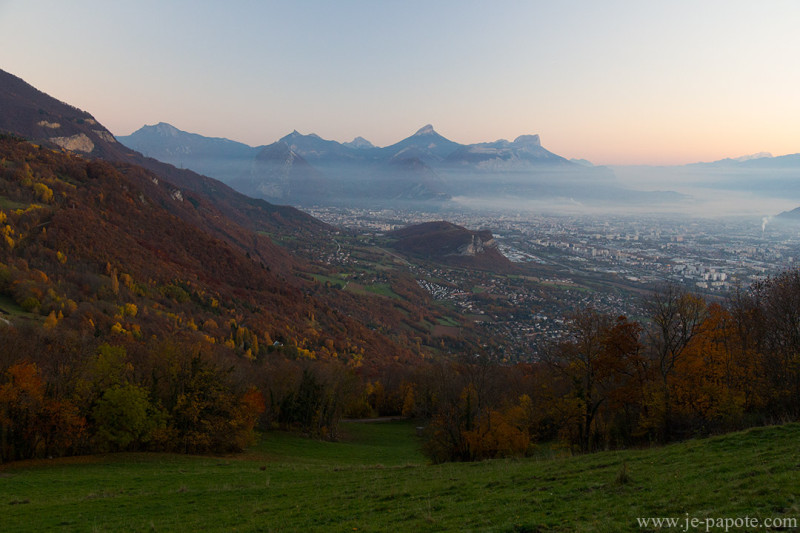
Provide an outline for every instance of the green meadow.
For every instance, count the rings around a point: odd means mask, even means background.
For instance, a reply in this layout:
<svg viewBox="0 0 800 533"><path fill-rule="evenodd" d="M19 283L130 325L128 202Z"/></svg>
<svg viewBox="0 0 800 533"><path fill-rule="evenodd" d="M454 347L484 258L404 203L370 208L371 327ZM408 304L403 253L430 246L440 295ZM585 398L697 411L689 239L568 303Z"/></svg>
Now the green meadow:
<svg viewBox="0 0 800 533"><path fill-rule="evenodd" d="M684 518L800 518L800 424L770 427L654 448L570 456L545 447L526 459L431 465L421 453L413 422L344 423L340 442L320 442L285 433L270 433L244 454L219 457L186 456L150 453L91 456L0 465L0 531L506 531L671 531L667 528L640 527L636 518L677 517L682 521L673 531L684 531Z"/></svg>

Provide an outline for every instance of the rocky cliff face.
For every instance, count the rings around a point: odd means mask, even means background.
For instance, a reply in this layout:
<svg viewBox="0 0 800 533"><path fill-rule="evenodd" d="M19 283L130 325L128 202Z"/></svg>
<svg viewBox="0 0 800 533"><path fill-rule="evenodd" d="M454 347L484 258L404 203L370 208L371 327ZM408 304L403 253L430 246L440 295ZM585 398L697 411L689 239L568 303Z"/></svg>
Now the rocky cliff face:
<svg viewBox="0 0 800 533"><path fill-rule="evenodd" d="M456 255L467 256L475 256L483 253L487 251L487 249L496 249L496 243L493 237L489 234L487 239L486 232L476 232L469 235L469 242L466 243L458 247Z"/></svg>
<svg viewBox="0 0 800 533"><path fill-rule="evenodd" d="M49 141L67 150L87 153L91 153L94 149L95 145L87 135L83 133L78 133L78 134L66 137L53 137L49 138Z"/></svg>

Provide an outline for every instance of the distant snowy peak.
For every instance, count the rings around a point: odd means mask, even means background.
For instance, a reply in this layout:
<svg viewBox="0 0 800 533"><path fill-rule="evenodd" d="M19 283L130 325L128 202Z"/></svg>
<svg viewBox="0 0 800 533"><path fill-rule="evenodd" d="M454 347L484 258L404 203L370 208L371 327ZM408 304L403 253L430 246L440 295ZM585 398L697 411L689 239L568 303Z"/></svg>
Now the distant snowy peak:
<svg viewBox="0 0 800 533"><path fill-rule="evenodd" d="M406 157L416 157L426 164L431 165L440 162L452 152L463 146L445 138L435 131L432 125L428 124L420 129L412 135L390 146L381 149L381 154L388 160L393 158Z"/></svg>
<svg viewBox="0 0 800 533"><path fill-rule="evenodd" d="M792 166L796 166L792 159L799 154L791 154L784 156L780 156L774 157L770 152L760 152L755 154L727 158L710 162L702 162L685 165L687 167L703 168L714 167L722 168L733 167L746 167L750 168L757 167L779 167L787 165Z"/></svg>
<svg viewBox="0 0 800 533"><path fill-rule="evenodd" d="M772 158L774 156L768 152L760 152L755 154L740 156L741 157L731 158L735 161L742 162L758 159L768 158Z"/></svg>
<svg viewBox="0 0 800 533"><path fill-rule="evenodd" d="M455 150L446 157L445 161L447 165L470 166L485 171L516 170L528 169L532 166L551 165L575 165L565 159L543 148L538 134L518 136L513 142L502 139L489 143L481 143L464 146Z"/></svg>
<svg viewBox="0 0 800 533"><path fill-rule="evenodd" d="M540 136L537 134L532 135L522 135L518 137L514 140L513 144L520 146L541 146Z"/></svg>
<svg viewBox="0 0 800 533"><path fill-rule="evenodd" d="M144 126L130 135L117 137L120 143L149 157L183 168L187 168L226 181L246 168L258 149L226 138L214 138L184 131L164 122L157 124Z"/></svg>
<svg viewBox="0 0 800 533"><path fill-rule="evenodd" d="M375 147L371 142L360 136L357 136L353 141L342 143L346 146L356 149L371 149Z"/></svg>
<svg viewBox="0 0 800 533"><path fill-rule="evenodd" d="M295 129L289 134L278 140L287 142L295 139L301 139L305 138L318 139L323 140L316 133L312 133L305 135L300 133Z"/></svg>

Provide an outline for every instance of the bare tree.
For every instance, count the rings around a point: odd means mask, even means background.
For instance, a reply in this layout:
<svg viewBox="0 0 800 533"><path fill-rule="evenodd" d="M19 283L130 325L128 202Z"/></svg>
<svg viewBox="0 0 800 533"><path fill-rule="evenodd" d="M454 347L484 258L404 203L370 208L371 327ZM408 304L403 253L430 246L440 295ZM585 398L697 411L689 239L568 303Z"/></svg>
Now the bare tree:
<svg viewBox="0 0 800 533"><path fill-rule="evenodd" d="M747 347L760 356L760 369L771 392L770 410L772 415L796 417L800 415L800 271L792 270L753 284L745 294L739 294L734 303L734 308L743 325L743 330L747 332Z"/></svg>
<svg viewBox="0 0 800 533"><path fill-rule="evenodd" d="M614 318L591 309L585 309L574 314L569 320L569 337L546 350L544 358L549 365L570 381L573 393L581 408L578 436L581 451L587 452L596 447L596 421L600 411L610 398L622 389L622 384L632 372L631 359L639 350L638 334L640 330L638 324L631 323L624 317Z"/></svg>

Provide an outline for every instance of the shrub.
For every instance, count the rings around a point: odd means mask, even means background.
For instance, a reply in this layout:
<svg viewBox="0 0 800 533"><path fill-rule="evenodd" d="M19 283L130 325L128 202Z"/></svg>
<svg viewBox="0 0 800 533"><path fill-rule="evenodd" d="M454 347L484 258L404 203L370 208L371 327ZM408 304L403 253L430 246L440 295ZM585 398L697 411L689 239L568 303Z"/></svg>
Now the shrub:
<svg viewBox="0 0 800 533"><path fill-rule="evenodd" d="M92 413L96 426L96 437L99 448L108 451L117 451L135 449L140 445L148 441L151 433L158 424L158 413L150 404L147 390L134 384L129 384L122 386L116 385L106 390L93 409Z"/></svg>

